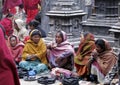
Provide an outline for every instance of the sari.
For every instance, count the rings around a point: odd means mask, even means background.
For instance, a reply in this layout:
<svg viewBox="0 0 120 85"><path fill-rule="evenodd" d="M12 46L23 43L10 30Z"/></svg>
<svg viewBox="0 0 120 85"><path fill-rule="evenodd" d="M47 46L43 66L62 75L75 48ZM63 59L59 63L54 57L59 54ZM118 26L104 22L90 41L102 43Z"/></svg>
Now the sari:
<svg viewBox="0 0 120 85"><path fill-rule="evenodd" d="M79 46L78 50L74 59L75 64L77 72L79 76L85 76L89 74L89 70L88 66L91 56L92 51L95 49L94 36L90 33L88 33L81 42Z"/></svg>
<svg viewBox="0 0 120 85"><path fill-rule="evenodd" d="M17 73L17 71L14 61L12 57L12 55L8 48L5 40L4 35L2 31L2 29L0 29L0 41L1 39L0 45L1 43L0 50L0 85L20 85L19 80Z"/></svg>
<svg viewBox="0 0 120 85"><path fill-rule="evenodd" d="M47 58L48 56L48 60L52 68L57 67L64 68L65 69L72 70L74 66L73 61L74 63L73 59L75 58L73 58L75 54L74 49L71 44L67 41L67 36L65 32L63 31L61 31L63 36L63 42L59 44L57 44L57 46L55 48L49 49L49 52ZM64 59L60 61L56 63L57 62L55 62L57 58L61 58Z"/></svg>

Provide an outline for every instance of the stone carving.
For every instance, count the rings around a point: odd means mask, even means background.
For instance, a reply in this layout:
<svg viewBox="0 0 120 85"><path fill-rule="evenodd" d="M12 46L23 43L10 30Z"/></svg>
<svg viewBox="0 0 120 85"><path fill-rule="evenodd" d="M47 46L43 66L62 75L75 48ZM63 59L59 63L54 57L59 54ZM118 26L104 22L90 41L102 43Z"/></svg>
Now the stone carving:
<svg viewBox="0 0 120 85"><path fill-rule="evenodd" d="M53 8L45 14L49 17L50 21L49 19L50 31L48 37L44 40L47 42L48 42L53 39L52 35L56 33L57 30L62 30L66 32L68 36L68 40L76 47L74 48L78 47L79 41L80 32L82 28L81 27L82 16L86 15L85 14L82 9L81 11L80 8L78 4L77 2L76 4L76 0L56 0L55 4L54 2L53 4ZM75 41L77 42L74 42Z"/></svg>

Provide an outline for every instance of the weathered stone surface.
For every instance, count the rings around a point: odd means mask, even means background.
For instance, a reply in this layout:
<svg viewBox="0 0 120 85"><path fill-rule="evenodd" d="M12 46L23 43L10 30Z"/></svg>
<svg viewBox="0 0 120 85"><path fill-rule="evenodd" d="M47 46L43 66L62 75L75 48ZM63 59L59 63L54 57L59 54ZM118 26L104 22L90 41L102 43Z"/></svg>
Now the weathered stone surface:
<svg viewBox="0 0 120 85"><path fill-rule="evenodd" d="M86 19L88 20L82 23L83 31L86 32L90 32L94 34L96 38L104 38L108 40L111 44L113 47L114 45L114 39L115 39L113 34L110 34L109 29L111 29L114 24L118 22L118 4L119 0L95 0L95 6L93 7L95 11L90 17L91 18Z"/></svg>
<svg viewBox="0 0 120 85"><path fill-rule="evenodd" d="M58 30L62 30L66 32L68 36L68 40L76 47L78 47L79 41L80 41L79 39L80 33L82 30L81 26L82 16L86 15L85 14L83 11L83 10L80 9L79 5L78 0L56 0L56 2L52 4L52 8L45 14L49 17L49 21L50 31L48 34L48 37L44 40L48 43L52 41L53 41L53 39L55 35L55 34Z"/></svg>

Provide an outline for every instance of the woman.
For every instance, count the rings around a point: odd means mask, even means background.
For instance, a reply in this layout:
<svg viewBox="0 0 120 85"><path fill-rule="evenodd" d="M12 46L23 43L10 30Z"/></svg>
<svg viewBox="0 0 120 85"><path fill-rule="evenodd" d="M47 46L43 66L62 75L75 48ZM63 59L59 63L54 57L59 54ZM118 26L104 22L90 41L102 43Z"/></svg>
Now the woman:
<svg viewBox="0 0 120 85"><path fill-rule="evenodd" d="M13 29L12 24L13 18L13 14L10 14L10 13L6 15L6 17L1 20L0 23L5 30L5 32L7 36L5 37L8 37L13 34Z"/></svg>
<svg viewBox="0 0 120 85"><path fill-rule="evenodd" d="M90 60L92 51L95 49L94 37L93 34L89 33L85 33L85 34L81 36L81 42L79 46L78 50L76 54L76 58L75 56L74 60L76 68L76 70L79 76L84 79L85 77L86 79L89 74L89 69L88 65Z"/></svg>
<svg viewBox="0 0 120 85"><path fill-rule="evenodd" d="M15 28L14 33L17 37L18 35L18 37L20 40L20 41L24 42L24 37L28 36L28 32L26 28L25 27L24 21L21 19L16 19L14 22L14 26Z"/></svg>
<svg viewBox="0 0 120 85"><path fill-rule="evenodd" d="M47 65L46 54L46 50L47 52L46 46L42 39L41 38L41 34L39 30L35 29L36 30L32 30L30 33L30 38L26 43L24 49L23 48L22 60L19 65L21 65L19 66L27 70L31 70L28 72L32 73L31 72L34 74L40 73L41 72L45 72L43 71L47 70ZM28 74L31 75L33 74Z"/></svg>
<svg viewBox="0 0 120 85"><path fill-rule="evenodd" d="M0 49L0 85L20 85L19 80L17 73L16 67L13 60L12 56L6 44L6 43L4 36L3 31L0 27L0 41L1 39L0 44L1 44Z"/></svg>
<svg viewBox="0 0 120 85"><path fill-rule="evenodd" d="M12 35L9 37L10 51L12 52L13 58L17 65L18 63L19 65L20 60L21 62L21 57L24 46L25 45L21 42L19 40L17 37L18 36Z"/></svg>
<svg viewBox="0 0 120 85"><path fill-rule="evenodd" d="M106 75L110 70L116 63L117 62L117 58L115 54L107 41L103 39L99 39L95 41L96 49L96 50L93 54L93 58L94 56L95 60L92 65L91 68L91 73L92 75L90 76L97 76L98 80L98 82L102 83L104 79L104 78Z"/></svg>
<svg viewBox="0 0 120 85"><path fill-rule="evenodd" d="M50 63L50 67L52 68L57 67L66 69L71 70L73 70L73 65L74 67L73 61L74 53L75 55L73 47L71 45L67 40L67 36L65 32L63 31L58 31L56 34L55 40L56 42L51 44L47 46L49 50L48 53L48 57L47 55L48 59L49 63Z"/></svg>

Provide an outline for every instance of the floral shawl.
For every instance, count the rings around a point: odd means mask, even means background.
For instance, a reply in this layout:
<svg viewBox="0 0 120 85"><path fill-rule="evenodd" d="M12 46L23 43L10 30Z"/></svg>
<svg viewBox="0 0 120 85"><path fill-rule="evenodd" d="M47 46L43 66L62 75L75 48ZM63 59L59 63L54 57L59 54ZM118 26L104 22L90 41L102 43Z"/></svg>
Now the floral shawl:
<svg viewBox="0 0 120 85"><path fill-rule="evenodd" d="M90 58L92 52L95 48L94 37L91 33L88 33L86 37L84 37L84 38L81 42L79 46L78 50L76 54L76 58L75 56L74 61L76 64L82 65L86 65L88 62Z"/></svg>

